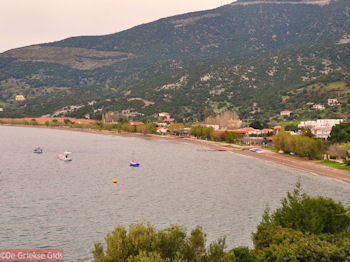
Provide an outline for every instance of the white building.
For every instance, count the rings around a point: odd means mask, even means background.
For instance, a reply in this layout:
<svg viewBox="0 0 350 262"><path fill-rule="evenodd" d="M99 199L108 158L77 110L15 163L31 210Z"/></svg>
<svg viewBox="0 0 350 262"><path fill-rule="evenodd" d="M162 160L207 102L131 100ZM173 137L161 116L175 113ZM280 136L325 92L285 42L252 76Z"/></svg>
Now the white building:
<svg viewBox="0 0 350 262"><path fill-rule="evenodd" d="M328 105L331 106L336 106L340 104L337 99L328 99Z"/></svg>
<svg viewBox="0 0 350 262"><path fill-rule="evenodd" d="M283 110L285 111L281 111L280 114L282 116L288 116L289 117L291 115L292 111L288 110Z"/></svg>
<svg viewBox="0 0 350 262"><path fill-rule="evenodd" d="M157 133L162 134L166 134L168 132L168 128L164 127L158 127L157 129Z"/></svg>
<svg viewBox="0 0 350 262"><path fill-rule="evenodd" d="M342 119L319 119L315 121L303 121L297 126L300 128L310 128L311 132L318 138L322 138L327 139L331 131L333 126L339 124L345 120Z"/></svg>
<svg viewBox="0 0 350 262"><path fill-rule="evenodd" d="M166 118L170 118L170 114L166 112L161 112L160 114L159 112L159 117Z"/></svg>
<svg viewBox="0 0 350 262"><path fill-rule="evenodd" d="M314 104L313 107L314 109L319 110L325 110L325 106L320 104Z"/></svg>
<svg viewBox="0 0 350 262"><path fill-rule="evenodd" d="M3 112L4 109L2 108L0 108L0 112Z"/></svg>

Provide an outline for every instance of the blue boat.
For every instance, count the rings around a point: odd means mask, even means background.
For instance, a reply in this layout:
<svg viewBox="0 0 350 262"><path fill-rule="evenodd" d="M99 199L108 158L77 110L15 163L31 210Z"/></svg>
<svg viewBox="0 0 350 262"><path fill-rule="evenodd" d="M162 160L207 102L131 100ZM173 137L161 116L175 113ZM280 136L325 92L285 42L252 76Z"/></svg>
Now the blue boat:
<svg viewBox="0 0 350 262"><path fill-rule="evenodd" d="M35 153L39 154L43 153L43 149L40 147L38 146L34 148L33 153Z"/></svg>
<svg viewBox="0 0 350 262"><path fill-rule="evenodd" d="M134 161L130 161L130 166L133 167L139 167L140 165L141 164Z"/></svg>
<svg viewBox="0 0 350 262"><path fill-rule="evenodd" d="M140 162L139 164L135 159L134 155L135 155L134 151L132 154L132 159L129 163L131 168L132 167L139 167L140 166Z"/></svg>

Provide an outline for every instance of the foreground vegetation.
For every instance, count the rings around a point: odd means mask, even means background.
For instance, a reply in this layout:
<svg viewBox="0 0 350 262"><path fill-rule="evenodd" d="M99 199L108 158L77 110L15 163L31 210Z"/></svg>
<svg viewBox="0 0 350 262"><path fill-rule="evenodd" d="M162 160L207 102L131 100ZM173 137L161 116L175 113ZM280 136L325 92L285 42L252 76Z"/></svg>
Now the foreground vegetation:
<svg viewBox="0 0 350 262"><path fill-rule="evenodd" d="M230 250L226 250L225 236L208 245L206 245L206 235L198 225L188 235L185 228L175 225L159 231L149 224L135 224L130 226L128 231L125 227L119 226L105 237L106 244L96 243L93 252L94 262L125 261L139 261L147 262L176 261L180 262L191 261L201 262L218 261L320 261L349 261L350 257L350 207L346 209L341 203L337 203L330 198L318 197L312 197L302 192L299 182L293 192L288 194L281 202L282 206L272 213L266 209L261 222L257 228L257 232L252 234L254 249L250 249L246 247L238 247Z"/></svg>

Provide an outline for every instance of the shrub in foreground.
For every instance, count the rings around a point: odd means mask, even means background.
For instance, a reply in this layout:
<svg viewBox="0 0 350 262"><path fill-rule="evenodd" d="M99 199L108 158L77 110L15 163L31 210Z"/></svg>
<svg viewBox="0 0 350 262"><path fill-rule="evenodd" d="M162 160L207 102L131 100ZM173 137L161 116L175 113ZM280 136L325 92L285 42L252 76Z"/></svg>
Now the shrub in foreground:
<svg viewBox="0 0 350 262"><path fill-rule="evenodd" d="M331 198L312 197L302 192L299 182L292 193L288 193L286 198L282 199L282 206L272 213L266 209L261 222L252 236L255 248L251 250L246 247L239 247L226 251L225 238L221 238L207 246L206 241L206 236L201 227L197 227L188 234L184 228L175 225L162 230L156 230L152 225L136 224L130 226L128 231L125 227L119 226L105 238L106 244L96 243L93 253L95 262L130 261L155 262L171 261L182 262L219 262L240 261L244 262L267 261L350 261L350 207L346 208L340 203L336 203Z"/></svg>

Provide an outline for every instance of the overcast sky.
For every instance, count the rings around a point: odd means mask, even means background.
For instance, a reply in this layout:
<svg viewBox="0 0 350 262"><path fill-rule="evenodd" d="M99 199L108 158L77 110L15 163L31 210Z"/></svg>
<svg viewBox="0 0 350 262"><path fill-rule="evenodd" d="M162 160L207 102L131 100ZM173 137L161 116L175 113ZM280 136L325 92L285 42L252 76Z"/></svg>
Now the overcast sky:
<svg viewBox="0 0 350 262"><path fill-rule="evenodd" d="M59 40L72 36L91 35L100 35L118 32L140 24L150 22L155 20L161 18L183 13L214 8L233 1L223 0L0 0L1 15L0 16L0 52L14 48L34 44Z"/></svg>

